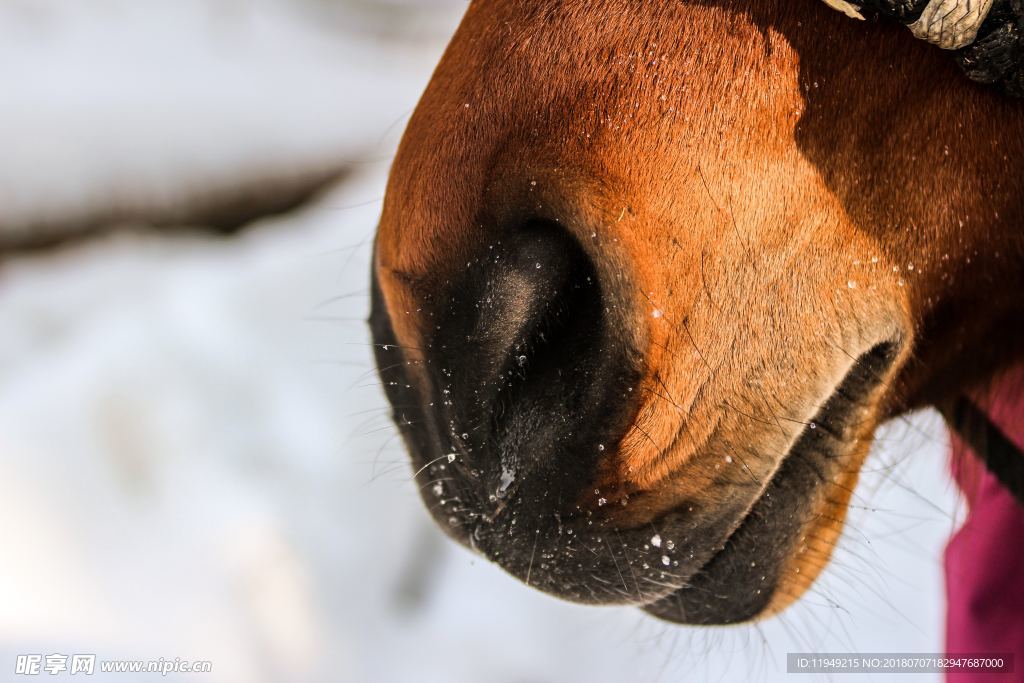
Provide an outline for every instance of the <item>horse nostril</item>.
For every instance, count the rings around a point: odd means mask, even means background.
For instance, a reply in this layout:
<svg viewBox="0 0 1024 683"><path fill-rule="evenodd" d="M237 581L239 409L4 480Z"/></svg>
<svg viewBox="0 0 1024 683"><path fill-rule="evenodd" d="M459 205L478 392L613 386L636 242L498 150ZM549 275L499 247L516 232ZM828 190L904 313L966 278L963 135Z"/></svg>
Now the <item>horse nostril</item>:
<svg viewBox="0 0 1024 683"><path fill-rule="evenodd" d="M616 420L596 417L619 413L632 365L606 316L603 291L593 263L570 233L551 223L534 223L492 245L451 285L449 306L439 321L427 357L441 402L442 427L480 479L491 504L532 488L534 497L544 498L558 482L584 478L604 441L615 438ZM609 410L609 396L615 396L615 407Z"/></svg>
<svg viewBox="0 0 1024 683"><path fill-rule="evenodd" d="M587 335L600 327L600 291L592 264L575 241L557 225L529 225L512 237L489 247L487 254L471 265L462 281L455 286L451 295L451 318L444 326L453 337L444 341L444 348L461 375L453 383L464 388L500 390L535 364L542 348L551 347L557 336Z"/></svg>
<svg viewBox="0 0 1024 683"><path fill-rule="evenodd" d="M510 422L523 402L536 409L543 405L550 409L571 408L572 394L567 382L578 364L595 351L600 339L602 316L600 287L592 264L575 240L557 225L532 223L512 236L489 247L486 254L475 261L452 290L449 316L440 326L432 360L441 367L441 384L451 397L457 435L471 434L470 440L480 443L509 437Z"/></svg>

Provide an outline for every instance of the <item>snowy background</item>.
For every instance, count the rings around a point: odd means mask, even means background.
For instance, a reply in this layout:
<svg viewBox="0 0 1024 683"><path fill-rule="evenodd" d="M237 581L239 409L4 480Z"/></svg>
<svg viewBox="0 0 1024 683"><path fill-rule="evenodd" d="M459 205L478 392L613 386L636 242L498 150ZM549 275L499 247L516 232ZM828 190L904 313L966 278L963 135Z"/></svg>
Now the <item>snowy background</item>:
<svg viewBox="0 0 1024 683"><path fill-rule="evenodd" d="M841 547L815 591L781 617L752 627L689 629L662 624L632 609L578 607L535 593L440 537L422 509L372 370L366 326L369 249L391 154L402 128L465 4L457 0L332 0L0 0L0 244L17 244L41 230L61 238L88 232L90 236L55 248L0 252L0 679L12 679L16 653L94 653L103 658L212 660L213 674L165 678L233 682L371 681L464 682L783 680L786 651L941 651L942 615L941 551L960 507L943 469L946 438L934 414L887 426L863 476ZM257 196L318 174L339 180L300 209L258 220L234 237L214 236L192 229L189 208L235 196Z"/></svg>

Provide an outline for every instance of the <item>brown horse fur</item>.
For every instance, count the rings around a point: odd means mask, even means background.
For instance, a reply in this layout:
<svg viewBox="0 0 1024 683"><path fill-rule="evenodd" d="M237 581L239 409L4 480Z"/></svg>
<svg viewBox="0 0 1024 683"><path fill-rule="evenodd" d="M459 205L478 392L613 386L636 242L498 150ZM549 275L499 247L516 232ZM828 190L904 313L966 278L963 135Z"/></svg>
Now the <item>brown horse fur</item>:
<svg viewBox="0 0 1024 683"><path fill-rule="evenodd" d="M693 624L740 621L777 612L802 594L827 562L874 431L885 420L983 384L1024 354L1024 107L968 81L944 55L896 27L848 20L816 0L685 0L677 3L618 0L477 0L472 2L405 133L391 175L376 244L374 325L381 371L430 508L442 527L536 587L573 600L639 604L660 617ZM467 420L477 428L500 420L464 390L446 391L466 363L497 367L516 344L508 330L539 290L526 275L488 276L488 250L509 250L526 224L569 235L600 287L599 349L590 352L620 358L608 372L572 375L605 378L609 402L576 426L571 418L512 405L551 441L605 425L601 443L572 443L527 466L508 439L458 440ZM522 491L503 503L486 492L490 462L520 463L502 476L525 480ZM466 318L466 334L457 354L437 336ZM489 314L465 313L485 297L501 299ZM564 377L555 368L542 378L548 392ZM550 482L529 488L530 476Z"/></svg>

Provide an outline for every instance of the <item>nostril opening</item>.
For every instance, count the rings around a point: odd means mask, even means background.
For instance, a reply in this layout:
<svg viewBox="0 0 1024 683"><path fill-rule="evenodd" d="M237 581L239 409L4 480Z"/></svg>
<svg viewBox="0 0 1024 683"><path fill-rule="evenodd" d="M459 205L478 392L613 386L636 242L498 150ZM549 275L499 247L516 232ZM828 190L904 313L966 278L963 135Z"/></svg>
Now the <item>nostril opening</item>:
<svg viewBox="0 0 1024 683"><path fill-rule="evenodd" d="M451 328L465 330L465 354L459 359L458 372L463 381L455 381L477 414L492 417L488 431L493 435L510 406L530 396L533 400L564 392L564 383L580 360L593 353L600 339L603 316L601 291L594 265L574 237L556 223L537 222L526 225L513 236L489 248L487 257L473 267L459 296L467 298Z"/></svg>
<svg viewBox="0 0 1024 683"><path fill-rule="evenodd" d="M511 405L526 400L552 400L570 404L571 387L565 385L573 380L585 379L587 361L599 353L604 319L601 287L593 264L576 242L558 245L562 251L558 271L546 284L547 294L513 344L498 394L494 414L499 416Z"/></svg>
<svg viewBox="0 0 1024 683"><path fill-rule="evenodd" d="M560 454L573 450L592 430L593 413L607 409L607 397L614 396L621 403L623 376L632 368L606 322L605 300L594 263L573 235L556 223L536 222L527 224L499 243L485 246L486 253L470 263L464 275L450 285L451 301L448 314L438 321L436 336L432 343L434 374L452 440L484 473L492 503L521 492L524 477L554 465ZM587 457L558 463L559 474L566 474Z"/></svg>
<svg viewBox="0 0 1024 683"><path fill-rule="evenodd" d="M546 282L546 295L515 341L491 400L489 432L502 454L503 488L498 497L508 496L518 488L518 478L509 488L507 474L510 469L533 471L555 465L553 451L563 452L576 435L575 421L588 413L584 397L597 379L592 369L601 362L604 319L601 287L593 264L575 241L549 242L548 247L560 249L557 269Z"/></svg>

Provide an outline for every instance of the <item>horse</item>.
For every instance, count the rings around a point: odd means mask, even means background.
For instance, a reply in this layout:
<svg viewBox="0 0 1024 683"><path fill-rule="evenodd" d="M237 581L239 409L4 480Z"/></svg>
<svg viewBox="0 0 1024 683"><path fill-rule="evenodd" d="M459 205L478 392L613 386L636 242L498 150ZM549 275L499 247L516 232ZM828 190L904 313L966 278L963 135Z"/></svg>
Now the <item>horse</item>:
<svg viewBox="0 0 1024 683"><path fill-rule="evenodd" d="M745 622L776 614L803 595L828 561L874 433L881 424L923 407L946 406L1016 366L1024 357L1024 123L1020 102L966 79L947 55L896 25L851 20L817 0L686 0L668 3L621 0L473 0L408 124L391 170L374 247L370 322L378 370L426 506L442 530L534 588L577 603L633 605L670 622L705 625Z"/></svg>

